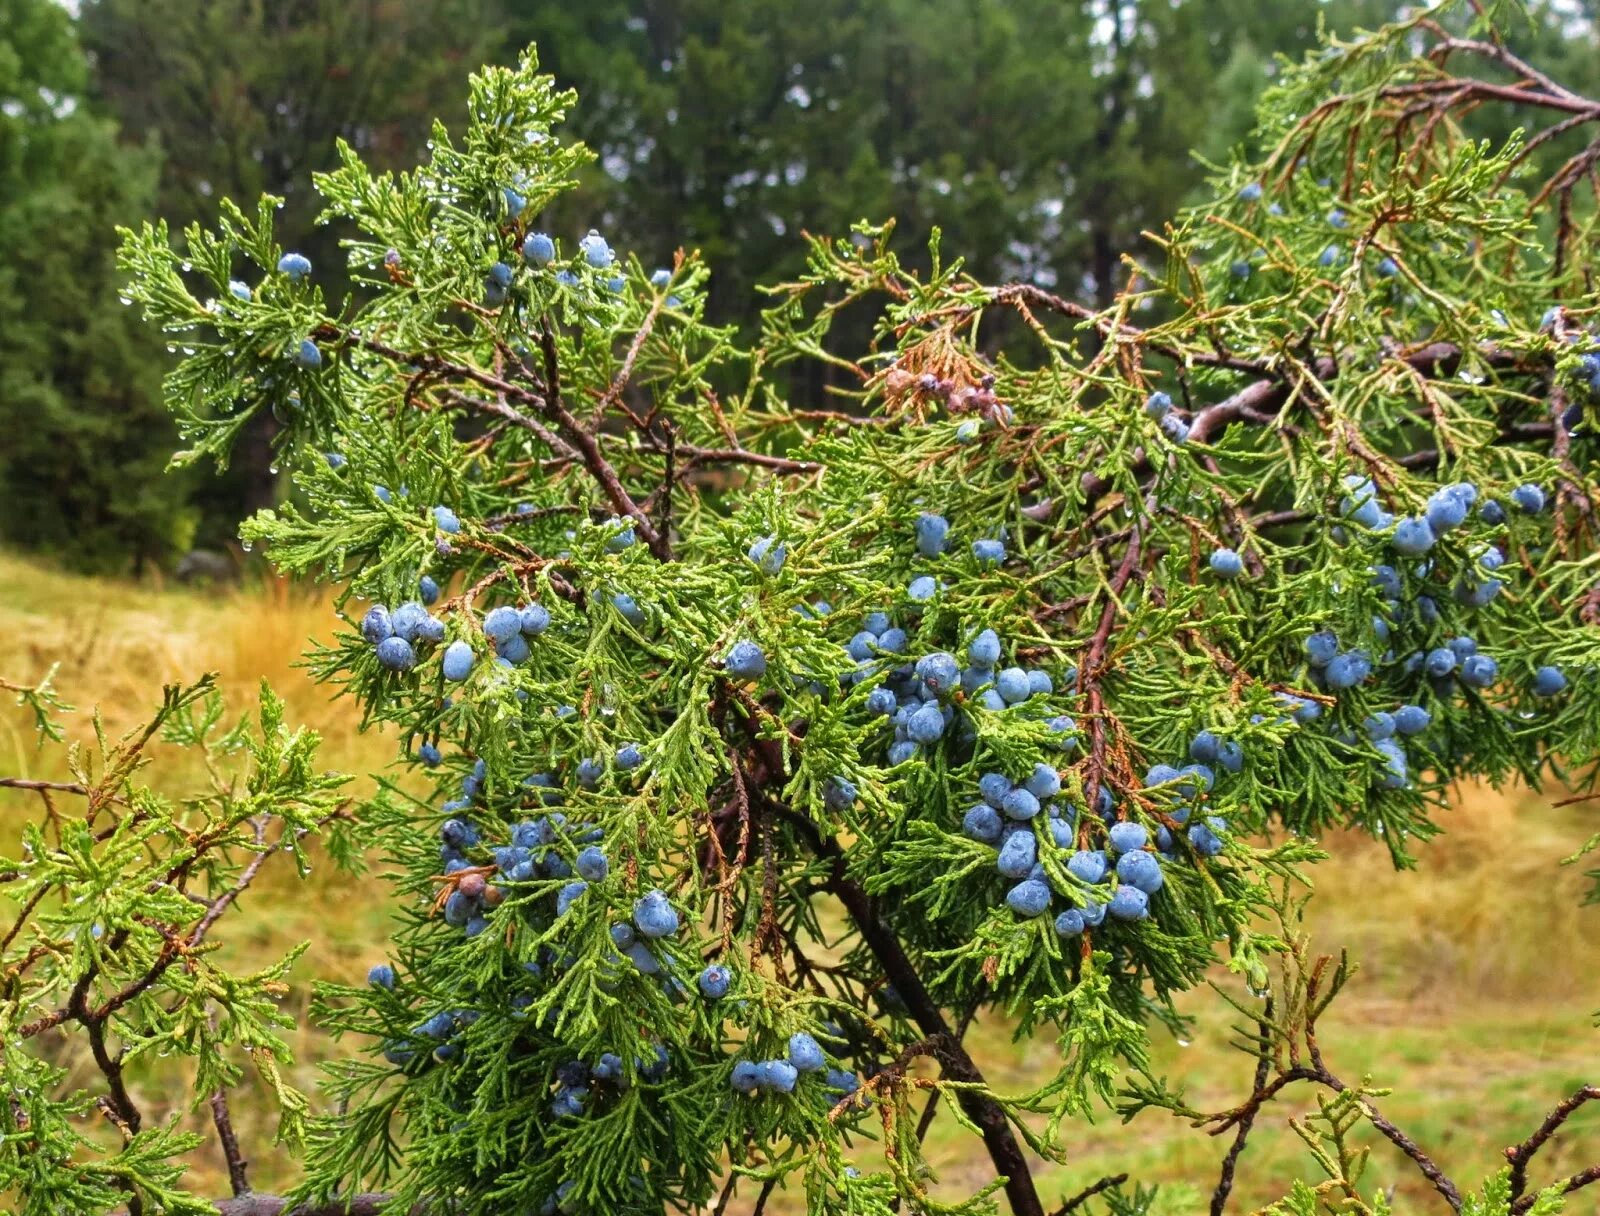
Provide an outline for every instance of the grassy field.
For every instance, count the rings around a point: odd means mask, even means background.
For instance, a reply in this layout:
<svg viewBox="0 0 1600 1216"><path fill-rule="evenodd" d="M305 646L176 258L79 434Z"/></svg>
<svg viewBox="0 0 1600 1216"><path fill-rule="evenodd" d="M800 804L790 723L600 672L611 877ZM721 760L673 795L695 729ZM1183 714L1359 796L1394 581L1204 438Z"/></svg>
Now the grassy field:
<svg viewBox="0 0 1600 1216"><path fill-rule="evenodd" d="M1558 861L1592 830L1592 805L1553 810L1540 794L1461 789L1439 840L1424 847L1417 871L1395 874L1383 849L1362 837L1330 839L1331 859L1318 868L1310 929L1321 950L1348 948L1363 968L1324 1024L1322 1042L1331 1067L1352 1083L1364 1077L1396 1091L1381 1107L1462 1183L1475 1180L1496 1167L1503 1147L1525 1136L1554 1102L1583 1083L1600 1082L1600 1055L1591 1018L1600 1001L1600 907L1580 907L1583 879ZM324 735L326 765L366 774L386 765L394 740L356 732L350 706L332 703L293 663L308 637L327 636L334 621L326 601L277 585L240 591L193 592L71 577L0 553L0 629L11 642L0 676L33 680L54 662L64 697L81 707L75 730L87 731L87 708L98 702L112 734L133 725L147 712L160 684L218 670L234 710L245 710L264 676L287 698L292 719ZM224 925L223 948L243 959L266 959L307 938L317 943L298 966L288 1006L303 1015L311 977L354 978L382 951L390 910L373 882L352 891L325 865L302 884L284 867L267 874ZM1164 1212L1202 1212L1226 1146L1174 1120L1148 1115L1125 1127L1109 1114L1069 1133L1069 1161L1039 1168L1046 1195L1066 1194L1111 1171L1165 1184ZM1235 1104L1249 1088L1249 1060L1223 1049L1231 1013L1213 994L1194 993L1185 1008L1196 1020L1192 1044L1157 1035L1154 1070L1185 1086L1194 1105L1215 1110ZM1288 1130L1285 1117L1315 1108L1302 1088L1264 1115L1241 1169L1238 1211L1281 1196L1290 1178L1310 1169L1310 1156ZM994 1020L974 1029L973 1052L999 1089L1029 1089L1053 1064L1049 1041L1013 1045L1006 1026ZM954 1195L983 1184L987 1163L953 1121L941 1117L929 1137L942 1192ZM1377 1139L1368 1182L1393 1188L1397 1212L1447 1210L1399 1153ZM1556 1177L1600 1159L1600 1110L1581 1113L1543 1155L1539 1177ZM271 1145L272 1128L242 1099L234 1113L262 1190L282 1184L292 1167ZM44 776L24 714L0 710L0 775ZM158 1071L136 1077L135 1095L149 1116L167 1114L176 1098L173 1077ZM313 1086L315 1062L338 1048L304 1028L297 1034L299 1084ZM226 1192L220 1156L199 1154L188 1181L203 1191ZM29 802L0 791L0 842L8 848ZM193 774L156 770L160 777L180 785Z"/></svg>

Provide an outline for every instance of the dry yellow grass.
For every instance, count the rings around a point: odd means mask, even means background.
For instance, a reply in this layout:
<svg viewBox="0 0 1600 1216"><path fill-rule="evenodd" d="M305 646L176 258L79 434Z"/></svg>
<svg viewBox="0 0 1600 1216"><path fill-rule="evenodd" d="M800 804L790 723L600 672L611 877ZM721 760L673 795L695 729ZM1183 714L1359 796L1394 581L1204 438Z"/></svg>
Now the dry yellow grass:
<svg viewBox="0 0 1600 1216"><path fill-rule="evenodd" d="M1358 835L1330 840L1331 860L1316 868L1310 930L1321 949L1348 948L1363 968L1324 1026L1323 1043L1334 1071L1396 1088L1384 1109L1465 1183L1495 1168L1500 1148L1530 1131L1544 1110L1581 1083L1600 1082L1591 1011L1600 1006L1600 908L1581 906L1584 880L1559 860L1593 830L1594 805L1553 810L1543 795L1472 788L1458 792L1440 839L1422 847L1417 871L1395 874L1381 845ZM308 638L329 635L334 617L325 598L278 583L240 591L195 592L78 578L0 554L0 628L12 643L0 674L27 680L60 662L59 688L83 709L97 702L114 734L146 715L159 684L217 670L235 712L247 709L263 676L287 699L291 719L324 735L326 764L365 774L389 763L394 740L356 732L353 707L332 700L293 664ZM302 885L285 869L269 873L231 919L224 949L262 960L306 939L316 943L296 971L288 1006L303 1016L311 977L355 978L382 951L389 911L377 881L349 890L323 865ZM1047 1194L1068 1193L1106 1173L1123 1170L1166 1185L1166 1213L1203 1211L1225 1146L1170 1119L1146 1115L1125 1128L1110 1116L1071 1133L1069 1161L1040 1169ZM1249 1061L1223 1049L1230 1017L1221 1002L1201 991L1185 1007L1197 1020L1192 1046L1157 1037L1154 1068L1187 1085L1197 1106L1220 1109L1240 1100L1248 1085ZM1262 1118L1238 1185L1241 1212L1281 1195L1291 1177L1310 1170L1309 1156L1285 1129L1284 1117L1313 1109L1303 1088ZM975 1030L974 1050L999 1089L1027 1090L1055 1063L1049 1040L1012 1044L1006 1026L993 1020ZM941 1193L958 1194L986 1182L986 1162L966 1134L940 1118L929 1141ZM270 1120L245 1096L235 1112L261 1187L281 1186L293 1165L272 1147ZM1373 1156L1372 1184L1394 1184L1398 1212L1442 1212L1435 1196L1393 1149L1381 1144ZM1545 1154L1550 1176L1600 1160L1600 1111L1584 1113ZM24 716L0 712L0 773L43 775ZM158 1071L137 1077L137 1096L154 1117L172 1109L175 1079ZM313 1063L341 1048L302 1028L295 1080L313 1085ZM194 1185L222 1193L221 1159L209 1151L195 1159ZM16 818L34 808L0 793L0 843L14 839ZM183 782L194 774L156 768L153 778Z"/></svg>
<svg viewBox="0 0 1600 1216"><path fill-rule="evenodd" d="M248 707L259 681L266 677L289 703L292 721L319 731L326 740L330 765L367 769L386 761L392 749L378 738L357 735L350 706L335 702L294 665L310 639L329 639L336 623L327 597L275 580L247 588L161 589L110 579L94 579L58 572L0 552L0 584L8 588L0 607L0 623L10 641L4 672L13 679L32 679L59 663L57 685L65 699L85 709L97 704L114 735L140 720L165 682L191 680L206 671L217 671L231 706ZM4 735L4 759L26 763L32 737Z"/></svg>
<svg viewBox="0 0 1600 1216"><path fill-rule="evenodd" d="M164 683L191 681L207 671L217 671L231 718L251 711L262 678L286 700L289 723L315 729L325 741L320 756L325 767L361 774L382 770L395 754L393 737L356 731L357 714L295 665L310 638L328 639L337 624L327 597L277 581L239 589L187 590L76 576L0 553L0 629L12 642L0 673L16 681L33 681L57 664L56 690L79 711L66 717L70 739L90 739L90 710L97 706L112 738L147 719ZM383 948L389 910L376 880L349 891L330 865L314 866L310 879L301 884L280 858L268 867L213 940L244 966L280 957L300 941L316 944L296 968L286 1004L301 1026L292 1037L299 1063L290 1076L302 1089L316 1086L316 1063L343 1050L306 1026L312 979L357 980ZM0 709L0 775L52 778L64 777L59 748L40 755L27 714ZM292 1164L272 1143L276 1129L264 1103L244 1096L237 1104L235 1120L256 1167L254 1178L262 1188L281 1186L292 1176ZM167 1067L153 1067L133 1077L134 1094L147 1118L163 1118L182 1102L181 1080ZM187 753L156 745L145 779L174 794L193 787L202 777ZM32 798L0 790L0 850L10 851L22 816L37 812ZM201 1191L227 1192L221 1157L207 1152L195 1161ZM90 1083L92 1077L80 1069L67 1079L69 1085Z"/></svg>

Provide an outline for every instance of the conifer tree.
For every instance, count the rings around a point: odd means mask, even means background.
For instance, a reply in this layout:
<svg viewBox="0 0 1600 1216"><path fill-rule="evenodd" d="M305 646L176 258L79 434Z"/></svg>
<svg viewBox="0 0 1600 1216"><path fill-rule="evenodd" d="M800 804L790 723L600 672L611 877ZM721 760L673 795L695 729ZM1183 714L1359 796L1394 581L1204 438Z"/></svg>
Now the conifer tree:
<svg viewBox="0 0 1600 1216"><path fill-rule="evenodd" d="M1600 1167L1537 1188L1529 1167L1552 1131L1600 1090L1578 1090L1473 1195L1321 1055L1315 1025L1349 968L1308 954L1297 909L1322 829L1359 825L1413 865L1456 778L1592 784L1600 751L1600 597L1595 576L1595 166L1600 106L1522 63L1472 4L1446 4L1297 64L1262 101L1258 159L1220 172L1213 200L1176 217L1109 309L1091 310L1030 285L978 283L933 240L929 274L902 266L882 225L810 242L806 273L772 288L760 342L746 351L702 318L708 269L693 254L619 253L599 234L546 233L539 219L589 155L554 134L569 104L533 62L474 76L465 133L438 131L425 166L374 175L351 148L317 181L364 294L332 305L313 262L275 240L273 199L186 234L181 256L160 224L125 234L129 290L171 339L193 349L167 384L192 457L221 456L254 412L274 410L304 504L256 515L242 533L281 569L338 586L345 629L309 661L367 720L397 727L416 772L352 812L356 838L390 857L404 911L367 987L323 986L314 1016L358 1049L329 1072L328 1113L309 1125L301 1211L606 1212L755 1211L781 1186L816 1213L1149 1211L1151 1192L1116 1174L1079 1197L1042 1197L1028 1161L1064 1155L1071 1124L1109 1103L1236 1131L1210 1209L1223 1212L1253 1119L1290 1084L1314 1088L1320 1114L1300 1126L1322 1174L1287 1187L1280 1213L1387 1212L1352 1135L1364 1124L1404 1153L1454 1212L1552 1213ZM1244 977L1254 1084L1232 1111L1199 1111L1148 1069L1148 1037L1216 964ZM980 1015L1056 1042L1053 1067L1020 1093L993 1086L963 1043ZM992 1162L992 1183L967 1196L935 1188L920 1144L929 1118L955 1119ZM1461 116L1508 100L1538 112L1541 125L1495 145L1466 138ZM785 367L830 358L854 387L827 401L786 397ZM1548 182L1528 172L1530 148L1583 126L1593 142ZM824 343L838 316L875 316L872 344L845 360ZM179 1210L158 1175L130 1165L120 1177L146 1210ZM983 340L999 315L1021 318L1003 350ZM279 1210L243 1193L224 1212ZM723 394L711 378L732 368L744 388Z"/></svg>

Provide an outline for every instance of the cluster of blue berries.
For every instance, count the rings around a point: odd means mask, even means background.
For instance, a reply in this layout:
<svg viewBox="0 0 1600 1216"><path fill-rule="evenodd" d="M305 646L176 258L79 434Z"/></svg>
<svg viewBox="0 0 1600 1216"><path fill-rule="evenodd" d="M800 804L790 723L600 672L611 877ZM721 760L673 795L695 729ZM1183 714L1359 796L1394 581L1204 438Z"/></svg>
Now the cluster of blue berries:
<svg viewBox="0 0 1600 1216"><path fill-rule="evenodd" d="M775 577L780 574L786 564L788 553L787 545L775 536L769 535L760 538L750 544L747 550L747 557L766 577Z"/></svg>
<svg viewBox="0 0 1600 1216"><path fill-rule="evenodd" d="M1213 789L1218 780L1242 773L1245 761L1244 750L1238 742L1224 738L1212 729L1202 729L1189 741L1188 762L1178 767L1159 762L1146 771L1143 782L1145 789L1177 799L1165 808L1166 815L1184 829L1190 847L1199 857L1214 857L1221 853L1227 826L1223 817L1208 815L1203 822L1191 823L1194 800ZM1176 843L1169 829L1163 824L1155 833L1154 844L1158 853L1170 860L1178 857Z"/></svg>
<svg viewBox="0 0 1600 1216"><path fill-rule="evenodd" d="M564 882L555 894L554 916L565 917L591 889L611 876L611 864L603 846L604 829L589 823L570 825L559 810L512 823L507 842L487 851L492 864L475 862L468 854L482 844L480 832L468 817L448 818L440 829L442 872L454 884L443 904L443 919L473 937L488 927L490 914L504 901L503 887L543 879ZM654 889L634 902L631 919L613 924L609 930L618 961L625 959L640 973L652 977L663 973L658 944L678 932L681 918L664 893ZM462 782L462 798L445 803L447 813L466 811L481 794L485 768L481 758ZM547 806L560 805L564 800L551 773L537 773L524 780L523 787Z"/></svg>
<svg viewBox="0 0 1600 1216"><path fill-rule="evenodd" d="M897 765L917 757L922 749L937 744L958 720L952 699L959 692L972 696L987 709L998 712L1053 692L1053 682L1047 672L1012 666L996 671L1001 643L993 630L985 629L969 644L966 668L949 652L936 651L911 662L897 662L886 679L867 696L868 711L887 718L894 730L887 752L888 764ZM876 674L880 663L890 662L884 656L900 656L906 647L905 631L889 624L886 613L870 613L863 626L847 646L859 665L854 677L861 680ZM1053 728L1070 736L1075 729L1070 717L1052 720Z"/></svg>
<svg viewBox="0 0 1600 1216"><path fill-rule="evenodd" d="M475 937L487 929L490 923L488 916L505 898L502 888L490 885L484 875L477 870L468 868L468 863L457 861L446 865L447 873L459 873L452 890L445 900L443 918L447 924L463 930L468 938ZM464 833L457 838L464 849L478 843L475 830L463 820L450 820L446 827L464 828Z"/></svg>
<svg viewBox="0 0 1600 1216"><path fill-rule="evenodd" d="M501 606L491 609L485 614L482 624L483 633L495 647L498 662L504 665L520 665L532 655L528 640L544 634L551 620L548 610L538 603L515 606ZM469 647L465 655L458 655L454 669L448 665L444 673L447 679L464 680L471 667L472 655Z"/></svg>
<svg viewBox="0 0 1600 1216"><path fill-rule="evenodd" d="M925 511L917 519L914 526L916 550L921 557L932 560L944 554L948 548L950 526L945 516ZM994 568L1004 563L1007 556L1002 528L1000 536L980 538L971 543L970 551L979 568ZM920 576L912 580L908 590L909 598L914 602L922 603L932 599L941 587L932 576Z"/></svg>
<svg viewBox="0 0 1600 1216"><path fill-rule="evenodd" d="M614 295L622 293L626 287L626 278L615 270L618 256L603 236L591 228L578 242L577 254L582 266L594 271L613 271L605 281L606 289ZM554 239L544 231L527 231L520 244L522 263L534 270L546 270L557 260L558 252ZM508 300L515 273L514 268L506 261L497 261L489 268L484 281L484 302L487 307L498 308ZM520 220L527 206L519 186L504 187L501 196L514 221ZM554 280L568 288L581 287L583 280L570 265L556 269ZM672 273L662 267L652 274L651 284L659 289L671 284ZM667 308L680 307L681 299L670 294L665 301Z"/></svg>
<svg viewBox="0 0 1600 1216"><path fill-rule="evenodd" d="M480 756L461 781L460 796L444 803L441 809L450 817L440 826L440 858L444 875L453 884L443 906L444 921L475 936L487 927L486 915L504 901L503 884L528 882L537 878L570 879L573 872L562 849L577 846L591 846L603 836L601 830L587 823L569 831L565 817L559 811L513 823L507 845L491 848L477 861L470 854L484 843L479 829L465 813L484 800L487 765ZM523 780L523 792L547 806L560 806L564 800L553 773L536 773ZM596 862L586 849L578 854L584 871L606 873L603 853ZM440 762L438 748L426 743L421 750L423 761L431 766Z"/></svg>
<svg viewBox="0 0 1600 1216"><path fill-rule="evenodd" d="M303 370L315 370L322 365L322 352L313 340L308 337L301 339L290 347L289 358L294 367ZM296 252L289 252L282 255L277 264L277 270L292 282L298 284L312 273L312 264L307 258ZM254 295L247 284L237 280L229 280L228 291L233 298L242 302L250 302Z"/></svg>
<svg viewBox="0 0 1600 1216"><path fill-rule="evenodd" d="M1165 436L1173 442L1179 444L1185 443L1189 437L1191 425L1174 410L1174 404L1169 394L1159 391L1150 393L1143 406L1144 413L1156 421ZM1249 272L1248 263L1235 263L1244 266L1244 278Z"/></svg>
<svg viewBox="0 0 1600 1216"><path fill-rule="evenodd" d="M763 1093L792 1093L802 1074L823 1073L823 1082L827 1091L842 1095L854 1093L860 1084L855 1073L846 1069L830 1066L817 1038L806 1032L797 1032L790 1037L786 1056L759 1061L742 1060L735 1063L730 1076L730 1084L735 1091L751 1096ZM725 997L731 988L732 978L727 967L713 962L703 969L697 979L697 987L706 1001L715 1002ZM830 1040L844 1041L843 1032L830 1022L827 1029Z"/></svg>
<svg viewBox="0 0 1600 1216"><path fill-rule="evenodd" d="M1165 879L1158 856L1148 850L1149 834L1142 825L1129 821L1119 821L1110 825L1106 850L1076 850L1067 863L1068 872L1089 890L1081 905L1065 909L1055 918L1054 927L1060 937L1070 938L1103 924L1107 916L1127 923L1148 918L1150 897L1163 887ZM1116 882L1107 899L1098 891L1114 878ZM1170 861L1174 854L1164 854Z"/></svg>
<svg viewBox="0 0 1600 1216"><path fill-rule="evenodd" d="M1042 821L1056 849L1070 852L1066 870L1082 887L1054 923L1060 936L1071 937L1102 924L1107 916L1123 921L1138 921L1148 916L1149 900L1163 885L1162 861L1177 862L1179 853L1169 828L1158 827L1153 843L1145 826L1116 818L1114 795L1103 785L1097 793L1095 810L1107 833L1106 849L1077 849L1077 812L1053 800L1061 791L1061 774L1043 762L1019 783L996 771L982 774L978 786L980 801L965 812L962 827L965 836L996 848L996 871L1015 882L1005 895L1005 903L1018 917L1031 918L1047 914L1056 895L1039 855L1039 825ZM1243 770L1242 748L1207 730L1199 733L1191 743L1192 762L1179 769L1164 764L1153 766L1144 779L1147 789L1170 789L1190 801L1211 789L1217 777L1214 765L1231 774ZM1211 815L1205 822L1188 825L1189 847L1200 857L1213 857L1222 851L1223 818ZM1188 824L1193 808L1186 803L1169 808L1168 816L1181 826ZM1110 892L1097 890L1115 879Z"/></svg>
<svg viewBox="0 0 1600 1216"><path fill-rule="evenodd" d="M606 765L600 757L589 757L580 761L576 769L576 778L582 788L592 791L598 789L606 771ZM639 768L644 762L643 750L638 743L628 742L618 747L613 754L612 763L617 771L627 773Z"/></svg>
<svg viewBox="0 0 1600 1216"><path fill-rule="evenodd" d="M568 1060L555 1069L555 1089L550 1109L556 1118L576 1118L582 1115L593 1097L591 1085L604 1092L618 1093L628 1088L629 1080L623 1059L614 1053L604 1052L593 1065L580 1060ZM656 1044L652 1058L635 1057L633 1063L635 1073L645 1082L655 1084L665 1079L670 1067L670 1056L664 1047Z"/></svg>
<svg viewBox="0 0 1600 1216"><path fill-rule="evenodd" d="M860 683L888 673L867 697L868 711L888 719L894 730L886 757L891 765L904 763L940 741L958 720L953 701L959 692L991 711L997 712L1054 693L1054 682L1046 671L1018 666L1000 667L1003 644L993 629L983 629L967 645L965 667L951 652L937 651L908 660L909 636L884 610L869 613L845 648L857 665L845 682ZM948 545L949 523L943 516L924 512L915 523L916 549L922 557L932 559L943 555ZM997 565L1006 559L1003 541L990 538L975 541L971 550L980 567ZM928 602L940 589L933 576L922 575L911 581L908 596L915 605ZM1058 730L1070 734L1074 729L1070 719L1060 718L1051 724Z"/></svg>
<svg viewBox="0 0 1600 1216"><path fill-rule="evenodd" d="M740 1060L735 1063L730 1073L730 1085L737 1092L747 1095L793 1093L802 1074L823 1074L821 1079L826 1090L843 1095L856 1092L858 1081L854 1072L828 1066L826 1057L817 1039L809 1033L801 1031L790 1036L785 1056L760 1061Z"/></svg>
<svg viewBox="0 0 1600 1216"><path fill-rule="evenodd" d="M1422 513L1398 518L1384 510L1378 499L1376 487L1370 479L1354 473L1344 479L1346 493L1341 502L1341 515L1374 532L1389 532L1389 545L1403 557L1421 557L1432 549L1440 537L1466 524L1473 506L1478 504L1478 514L1484 525L1497 526L1506 522L1505 506L1489 498L1480 503L1478 487L1467 481L1443 486L1429 498ZM1502 587L1498 580L1467 576L1456 587L1457 598L1470 606L1482 607L1492 599ZM1545 509L1546 497L1543 488L1527 482L1513 489L1509 498L1516 509L1527 514L1538 514ZM1485 548L1478 560L1486 571L1498 568L1502 560L1497 549Z"/></svg>
<svg viewBox="0 0 1600 1216"><path fill-rule="evenodd" d="M417 665L420 647L442 641L445 635L445 623L429 614L426 605L437 600L441 591L433 578L424 575L419 580L420 599L402 605L392 611L380 604L370 607L359 626L363 637L375 647L379 663L388 670L405 673ZM484 616L483 632L495 648L498 663L508 666L524 663L531 655L529 640L540 635L550 626L550 614L542 605L535 603L517 607L503 606L492 609ZM471 676L477 656L470 642L457 639L444 648L441 663L442 673L448 681L461 682Z"/></svg>
<svg viewBox="0 0 1600 1216"><path fill-rule="evenodd" d="M997 849L996 869L1003 877L1016 881L1005 896L1005 904L1020 917L1031 918L1046 913L1054 896L1043 864L1038 861L1038 825L1040 814L1057 849L1073 850L1077 823L1075 809L1053 801L1063 788L1059 771L1042 761L1018 784L1000 772L985 772L978 781L979 801L965 813L961 830L970 838Z"/></svg>
<svg viewBox="0 0 1600 1216"><path fill-rule="evenodd" d="M1470 524L1475 509L1479 524L1492 528L1507 523L1507 507L1485 496L1470 482L1451 483L1432 493L1421 512L1398 518L1383 508L1372 479L1359 475L1346 476L1339 512L1342 519L1358 525L1374 540L1387 543L1401 558L1415 561L1418 576L1432 574L1434 558L1428 556L1441 538ZM1398 665L1403 676L1425 679L1436 697L1448 701L1459 686L1482 692L1498 681L1501 667L1494 657L1479 652L1475 640L1464 634L1399 658L1390 646L1376 662ZM1368 716L1363 724L1367 738L1381 755L1380 783L1389 789L1406 786L1411 762L1401 739L1426 732L1432 717L1421 705L1405 704ZM1374 672L1375 658L1363 647L1343 648L1333 630L1321 629L1303 643L1311 680L1322 690L1337 695L1364 683ZM1442 619L1437 601L1427 594L1405 595L1404 579L1395 566L1380 561L1370 567L1371 582L1385 601L1385 611L1372 619L1372 635L1387 648L1394 628L1403 625L1434 626ZM1483 608L1503 590L1503 581L1493 575L1505 563L1502 550L1485 541L1470 546L1468 567L1455 579L1452 590L1455 600L1468 608ZM1510 507L1525 514L1539 514L1547 505L1543 488L1526 482L1509 493ZM1535 671L1531 689L1537 697L1554 697L1566 688L1566 677L1558 668L1546 666ZM1321 705L1283 693L1292 717L1304 726L1320 716ZM1343 743L1354 745L1356 737L1346 732L1337 735ZM1348 529L1340 525L1335 535L1348 541Z"/></svg>
<svg viewBox="0 0 1600 1216"><path fill-rule="evenodd" d="M461 1033L478 1020L481 1015L477 1010L462 1008L437 1012L412 1028L412 1038L431 1041L433 1045L427 1049L433 1060L440 1063L447 1063L460 1057L461 1047L458 1039ZM390 1040L384 1044L384 1057L395 1065L405 1065L415 1059L416 1049L412 1041ZM376 987L392 988L394 979L392 969L385 964L374 968L368 979ZM380 983L372 979L373 973L388 979L389 983Z"/></svg>
<svg viewBox="0 0 1600 1216"><path fill-rule="evenodd" d="M522 241L520 249L523 262L532 269L544 269L556 260L557 252L554 240L546 232L528 232ZM499 261L491 266L485 280L485 305L495 309L505 303L514 277L514 269L507 262ZM585 264L594 270L605 270L612 267L616 259L610 245L592 228L579 242L578 251ZM557 272L555 278L565 286L577 286L581 281L572 270L563 268ZM616 293L624 289L625 283L621 276L616 276L607 282L609 289ZM508 197L521 197L508 187ZM520 207L514 215L520 217Z"/></svg>
<svg viewBox="0 0 1600 1216"><path fill-rule="evenodd" d="M1340 515L1385 540L1401 558L1418 560L1417 574L1428 575L1433 559L1426 556L1442 537L1468 524L1474 508L1481 524L1496 528L1508 520L1505 505L1485 497L1468 481L1446 485L1431 495L1421 513L1398 518L1382 508L1373 482L1364 476L1346 476ZM1448 701L1459 686L1480 691L1493 687L1501 672L1496 658L1479 652L1473 638L1464 634L1398 659L1392 648L1385 650L1381 662L1398 664L1403 675L1426 680L1436 696ZM1380 784L1397 789L1407 784L1410 760L1401 739L1426 732L1432 716L1419 705L1406 704L1370 715L1363 724L1368 739L1381 754ZM1364 648L1343 649L1332 630L1322 629L1307 638L1304 645L1311 678L1318 687L1336 695L1362 684L1374 672L1374 659ZM1386 603L1386 612L1372 619L1372 633L1383 646L1388 645L1394 626L1413 622L1427 628L1442 619L1434 598L1421 593L1404 602L1404 580L1395 566L1379 562L1370 567L1371 579ZM1470 549L1471 563L1453 584L1453 596L1470 609L1485 607L1504 588L1494 574L1505 562L1501 550L1482 541ZM1544 511L1547 499L1541 487L1527 482L1509 494L1511 507L1528 515ZM1531 690L1539 697L1557 696L1567 684L1560 669L1546 666L1535 671ZM1289 698L1293 717L1304 725L1318 718L1321 707L1302 698ZM1340 734L1341 741L1352 745L1356 738Z"/></svg>
<svg viewBox="0 0 1600 1216"><path fill-rule="evenodd" d="M417 664L419 648L440 642L445 636L444 622L432 616L421 601L410 601L391 611L382 604L373 604L360 622L360 631L364 639L374 647L378 663L388 671L405 672L410 670Z"/></svg>

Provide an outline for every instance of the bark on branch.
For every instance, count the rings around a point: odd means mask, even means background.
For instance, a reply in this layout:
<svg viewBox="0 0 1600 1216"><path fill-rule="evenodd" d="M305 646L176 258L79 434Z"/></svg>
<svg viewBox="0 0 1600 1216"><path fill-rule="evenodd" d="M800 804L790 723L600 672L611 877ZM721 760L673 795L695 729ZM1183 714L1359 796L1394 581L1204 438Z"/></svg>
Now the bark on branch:
<svg viewBox="0 0 1600 1216"><path fill-rule="evenodd" d="M792 815L789 821L817 854L832 865L827 888L840 900L924 1035L937 1046L936 1053L947 1077L953 1081L983 1085L985 1078L926 989L915 966L895 934L879 915L875 902L860 885L848 876L845 855L836 842L821 835L809 821ZM963 1089L958 1100L966 1114L978 1125L986 1148L998 1175L1006 1177L1005 1190L1015 1216L1046 1216L1024 1153L999 1102L983 1093Z"/></svg>

